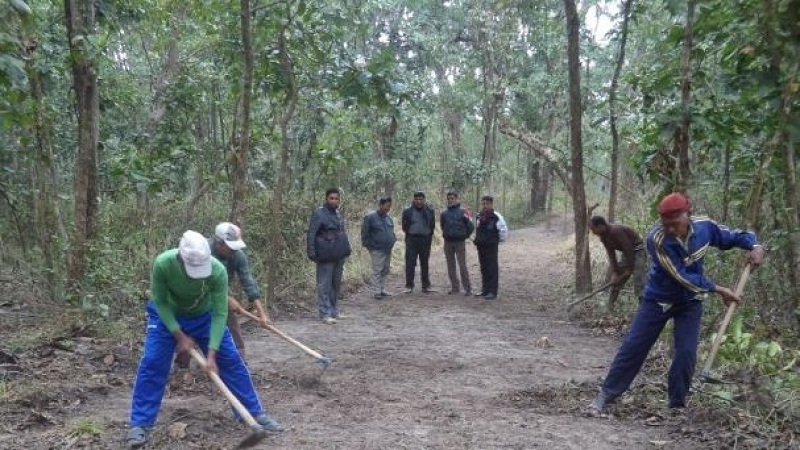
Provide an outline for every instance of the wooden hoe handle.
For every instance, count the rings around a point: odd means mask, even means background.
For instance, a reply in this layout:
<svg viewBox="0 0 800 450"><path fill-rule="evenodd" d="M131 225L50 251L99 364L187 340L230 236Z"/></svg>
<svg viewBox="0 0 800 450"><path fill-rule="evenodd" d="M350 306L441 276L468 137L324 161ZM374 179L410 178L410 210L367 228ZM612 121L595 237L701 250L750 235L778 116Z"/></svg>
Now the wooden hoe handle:
<svg viewBox="0 0 800 450"><path fill-rule="evenodd" d="M238 400L224 383L217 373L212 372L208 372L209 376L229 402L251 428L259 427L258 424L242 403ZM205 357L195 348L188 351L194 359L205 368L206 362Z"/></svg>
<svg viewBox="0 0 800 450"><path fill-rule="evenodd" d="M710 376L710 371L717 353L724 338L724 335L731 320L734 312L737 307L737 302L732 302L727 308L726 313L721 323L712 346L709 356L700 375L706 377ZM734 293L737 297L741 298L746 283L749 277L751 270L751 264L748 263L742 271Z"/></svg>
<svg viewBox="0 0 800 450"><path fill-rule="evenodd" d="M308 347L272 325L265 325L264 327L298 348L304 352L318 359L325 359L325 357L318 352ZM243 308L239 308L237 312L255 321L259 322L260 320L257 316Z"/></svg>

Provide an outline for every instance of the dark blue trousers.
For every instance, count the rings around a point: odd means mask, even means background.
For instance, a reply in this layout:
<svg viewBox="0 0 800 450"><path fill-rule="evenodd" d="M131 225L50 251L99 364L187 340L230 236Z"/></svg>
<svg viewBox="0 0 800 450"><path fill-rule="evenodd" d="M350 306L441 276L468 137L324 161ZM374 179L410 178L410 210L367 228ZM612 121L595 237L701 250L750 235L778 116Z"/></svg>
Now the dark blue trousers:
<svg viewBox="0 0 800 450"><path fill-rule="evenodd" d="M150 427L155 424L168 379L176 343L174 338L160 319L152 299L147 306L148 319L146 341L134 384L130 418L130 427ZM216 358L220 376L224 383L241 402L252 415L257 416L264 413L249 372L242 360L227 328L226 327ZM182 331L193 339L200 347L203 353L207 354L211 317L211 312L192 318L177 317Z"/></svg>
<svg viewBox="0 0 800 450"><path fill-rule="evenodd" d="M674 320L674 345L675 355L669 371L668 384L669 407L683 407L690 389L696 363L696 356L703 309L702 301L694 300L677 303L666 311L656 302L645 300L640 303L630 329L613 361L612 365L602 387L603 393L610 398L616 398L628 389L641 368L649 351L658 338L669 318Z"/></svg>

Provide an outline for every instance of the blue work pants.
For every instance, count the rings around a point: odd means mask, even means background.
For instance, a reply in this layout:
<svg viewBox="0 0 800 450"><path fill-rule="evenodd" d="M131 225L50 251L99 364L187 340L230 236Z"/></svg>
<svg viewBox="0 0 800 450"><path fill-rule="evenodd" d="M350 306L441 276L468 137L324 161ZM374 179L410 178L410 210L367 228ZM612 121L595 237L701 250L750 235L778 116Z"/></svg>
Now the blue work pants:
<svg viewBox="0 0 800 450"><path fill-rule="evenodd" d="M175 339L160 319L152 299L147 306L148 317L146 338L142 357L140 361L133 390L130 419L130 427L152 427L155 423L168 380L176 344ZM263 409L248 370L240 356L229 332L226 327L216 358L219 374L224 383L254 417L263 413ZM207 355L211 318L211 312L192 318L176 317L182 331L199 345L203 353Z"/></svg>
<svg viewBox="0 0 800 450"><path fill-rule="evenodd" d="M610 399L616 398L628 389L641 368L649 352L669 319L674 320L674 357L668 374L668 394L670 407L683 407L690 389L696 363L696 358L703 307L702 301L696 300L685 301L673 304L665 311L661 304L645 299L640 304L629 331L615 357L602 387L603 393Z"/></svg>

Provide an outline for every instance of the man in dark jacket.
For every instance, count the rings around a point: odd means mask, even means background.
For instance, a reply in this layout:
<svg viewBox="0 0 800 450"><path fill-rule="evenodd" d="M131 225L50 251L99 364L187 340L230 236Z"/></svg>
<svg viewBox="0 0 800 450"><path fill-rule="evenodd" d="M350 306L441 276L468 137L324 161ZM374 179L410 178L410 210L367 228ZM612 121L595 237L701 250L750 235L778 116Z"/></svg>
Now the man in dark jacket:
<svg viewBox="0 0 800 450"><path fill-rule="evenodd" d="M621 290L629 278L633 277L635 298L640 299L646 279L647 258L642 239L638 233L627 226L615 224L608 224L602 216L595 216L590 219L589 227L593 234L598 236L606 251L609 261L609 280L612 284L608 302L608 310L613 312ZM616 254L617 250L622 253L622 260L618 262Z"/></svg>
<svg viewBox="0 0 800 450"><path fill-rule="evenodd" d="M402 212L402 228L405 234L405 271L406 275L405 292L409 293L413 292L414 286L415 270L417 259L419 259L422 288L423 293L431 292L431 284L429 274L429 261L433 235L435 228L435 212L426 202L424 192L418 191L413 194L413 204Z"/></svg>
<svg viewBox="0 0 800 450"><path fill-rule="evenodd" d="M674 355L668 378L668 399L670 408L684 408L694 373L704 300L711 293L719 294L726 304L740 300L733 291L706 278L703 265L705 255L710 246L725 250L737 247L749 251L749 261L754 267L761 264L764 253L754 233L727 229L706 217L690 216L690 200L681 193L672 193L661 200L658 206L661 222L648 233L646 246L651 259L649 276L639 307L634 317L629 331L615 357L599 393L589 406L589 413L594 415L603 412L608 404L614 401L627 390L641 368L649 351L669 319L674 320Z"/></svg>
<svg viewBox="0 0 800 450"><path fill-rule="evenodd" d="M317 299L319 316L325 324L335 324L339 316L337 308L338 299L341 294L341 285L345 260L352 252L345 228L344 220L339 210L340 198L340 191L336 188L331 188L326 191L326 202L311 215L307 237L307 256L316 263Z"/></svg>
<svg viewBox="0 0 800 450"><path fill-rule="evenodd" d="M458 200L458 195L456 191L452 190L447 193L447 209L441 213L440 220L444 241L444 248L451 288L449 294L459 294L459 278L456 272L456 262L460 268L461 282L465 296L471 295L471 287L465 253L465 241L470 237L474 230L474 225L468 214L461 206Z"/></svg>
<svg viewBox="0 0 800 450"><path fill-rule="evenodd" d="M377 210L366 215L362 223L361 234L362 245L369 250L371 259L372 281L375 299L381 299L391 296L386 290L386 279L390 271L391 255L392 249L396 241L392 218L388 215L392 205L392 197L381 197L379 202Z"/></svg>
<svg viewBox="0 0 800 450"><path fill-rule="evenodd" d="M477 220L476 235L474 241L477 249L482 279L482 291L475 296L483 297L487 300L492 300L496 298L498 292L499 276L498 253L499 243L506 241L508 229L504 218L493 209L493 197L489 195L484 195L481 202L482 210Z"/></svg>

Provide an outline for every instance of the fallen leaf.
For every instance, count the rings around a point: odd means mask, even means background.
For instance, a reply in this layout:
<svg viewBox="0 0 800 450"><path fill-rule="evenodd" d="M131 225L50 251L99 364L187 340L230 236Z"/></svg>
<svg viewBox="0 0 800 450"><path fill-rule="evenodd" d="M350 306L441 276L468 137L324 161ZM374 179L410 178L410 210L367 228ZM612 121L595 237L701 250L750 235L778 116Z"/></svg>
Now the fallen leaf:
<svg viewBox="0 0 800 450"><path fill-rule="evenodd" d="M181 422L175 422L168 427L168 435L174 439L184 439L187 435L186 431L188 424Z"/></svg>

